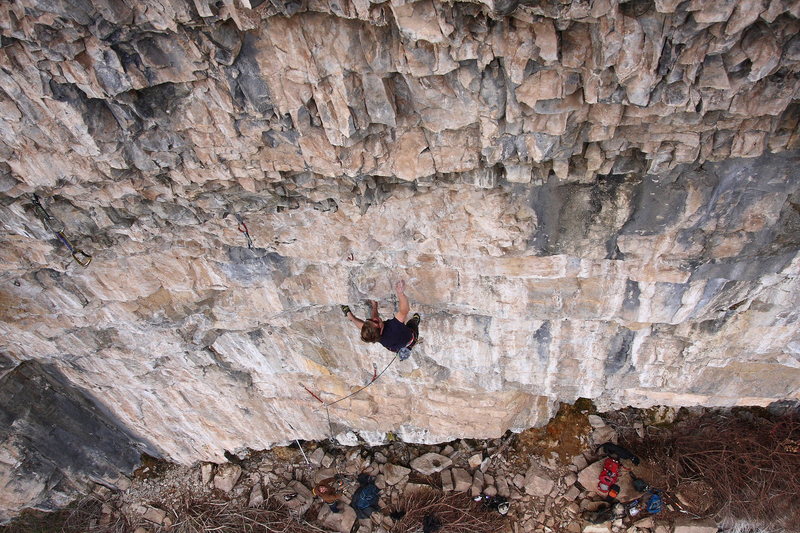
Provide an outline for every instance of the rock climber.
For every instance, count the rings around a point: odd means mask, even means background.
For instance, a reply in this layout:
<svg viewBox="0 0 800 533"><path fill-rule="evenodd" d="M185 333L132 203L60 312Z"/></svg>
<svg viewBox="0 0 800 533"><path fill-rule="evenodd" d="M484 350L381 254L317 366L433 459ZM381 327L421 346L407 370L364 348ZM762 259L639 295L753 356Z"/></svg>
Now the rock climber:
<svg viewBox="0 0 800 533"><path fill-rule="evenodd" d="M333 477L321 480L312 490L313 494L320 497L329 507L332 513L339 513L343 511L338 506L338 498L341 494L343 483L341 479L337 477Z"/></svg>
<svg viewBox="0 0 800 533"><path fill-rule="evenodd" d="M371 317L363 321L355 317L347 305L342 305L341 308L344 314L361 332L361 339L365 342L373 343L378 342L391 351L398 353L400 360L404 360L410 356L410 350L417 342L419 338L418 328L421 316L416 312L409 321L405 322L410 310L408 299L404 293L405 282L401 280L394 285L399 304L399 311L389 320L384 322L378 314L378 304L374 301L369 301L371 308Z"/></svg>

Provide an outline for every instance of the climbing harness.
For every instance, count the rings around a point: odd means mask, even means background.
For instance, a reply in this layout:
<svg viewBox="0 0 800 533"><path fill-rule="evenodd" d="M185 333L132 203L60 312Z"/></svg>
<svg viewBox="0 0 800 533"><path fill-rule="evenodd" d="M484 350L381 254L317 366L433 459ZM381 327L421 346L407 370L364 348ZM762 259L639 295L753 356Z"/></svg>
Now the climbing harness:
<svg viewBox="0 0 800 533"><path fill-rule="evenodd" d="M333 429L329 409L332 406L352 397L366 389L382 376L397 359L398 355L395 355L386 367L379 373L377 373L377 365L373 362L373 377L367 384L353 392L345 396L330 402L325 402L316 394L303 384L300 384L312 397L322 404L326 411L326 415L329 427L329 436L330 440L334 441Z"/></svg>
<svg viewBox="0 0 800 533"><path fill-rule="evenodd" d="M234 213L238 223L237 229L242 233L243 233L247 240L248 249L253 249L253 241L249 233L249 231L243 218L239 213Z"/></svg>
<svg viewBox="0 0 800 533"><path fill-rule="evenodd" d="M92 262L92 256L77 248L69 241L64 233L64 226L62 222L48 213L42 205L39 197L33 192L32 198L33 207L36 214L46 228L55 234L58 238L69 250L74 260L83 267L87 267Z"/></svg>

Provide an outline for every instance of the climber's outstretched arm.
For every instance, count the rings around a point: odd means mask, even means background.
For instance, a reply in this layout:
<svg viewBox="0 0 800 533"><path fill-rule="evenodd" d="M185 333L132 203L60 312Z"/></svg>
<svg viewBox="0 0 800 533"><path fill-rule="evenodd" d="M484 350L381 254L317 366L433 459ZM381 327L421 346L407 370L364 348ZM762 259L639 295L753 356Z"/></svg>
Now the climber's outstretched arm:
<svg viewBox="0 0 800 533"><path fill-rule="evenodd" d="M360 331L362 327L364 323L365 322L361 320L354 316L352 312L347 313L347 317Z"/></svg>
<svg viewBox="0 0 800 533"><path fill-rule="evenodd" d="M395 290L398 300L399 305L399 309L397 313L395 313L395 318L402 323L405 323L408 314L410 310L409 302L404 292L405 287L405 283L402 279L395 284Z"/></svg>
<svg viewBox="0 0 800 533"><path fill-rule="evenodd" d="M341 309L347 319L351 321L357 328L361 329L364 323L364 322L356 317L355 316L347 305L340 305Z"/></svg>

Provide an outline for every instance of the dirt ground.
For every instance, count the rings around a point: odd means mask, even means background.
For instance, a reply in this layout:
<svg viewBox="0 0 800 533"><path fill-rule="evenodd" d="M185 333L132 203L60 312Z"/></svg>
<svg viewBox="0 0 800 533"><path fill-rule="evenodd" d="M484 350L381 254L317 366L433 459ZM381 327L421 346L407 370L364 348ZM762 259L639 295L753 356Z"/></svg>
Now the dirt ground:
<svg viewBox="0 0 800 533"><path fill-rule="evenodd" d="M554 452L560 464L565 465L570 464L575 456L579 455L586 451L590 442L591 427L588 420L588 415L594 413L594 406L587 402L578 402L574 404L562 404L554 418L544 427L527 429L515 437L512 448L520 460L525 461L532 456L550 457Z"/></svg>

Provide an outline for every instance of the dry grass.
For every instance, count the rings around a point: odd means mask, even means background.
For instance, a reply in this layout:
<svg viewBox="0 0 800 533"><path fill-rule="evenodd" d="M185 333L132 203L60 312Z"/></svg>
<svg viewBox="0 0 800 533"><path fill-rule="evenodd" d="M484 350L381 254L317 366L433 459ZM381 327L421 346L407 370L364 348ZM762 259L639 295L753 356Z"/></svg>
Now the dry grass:
<svg viewBox="0 0 800 533"><path fill-rule="evenodd" d="M5 526L0 526L0 533L48 533L52 532L67 533L123 533L128 531L128 524L120 517L115 519L108 515L102 516L102 501L93 496L90 496L74 503L64 509L54 512L45 512L29 510L25 512L11 523Z"/></svg>
<svg viewBox="0 0 800 533"><path fill-rule="evenodd" d="M396 510L404 511L405 515L395 523L392 529L392 533L406 533L419 532L424 518L429 515L434 515L441 525L436 533L497 533L503 530L507 522L506 518L495 511L489 510L481 504L472 501L470 497L462 493L456 493L446 494L432 489L417 491L402 499Z"/></svg>
<svg viewBox="0 0 800 533"><path fill-rule="evenodd" d="M261 507L249 508L238 501L212 497L206 498L185 498L181 504L170 509L168 515L172 523L170 527L160 529L172 533L199 533L211 531L222 533L318 533L322 530L294 517L287 508L274 500L267 498ZM153 530L153 525L143 520L130 525L135 529L138 525Z"/></svg>
<svg viewBox="0 0 800 533"><path fill-rule="evenodd" d="M624 435L625 445L644 459L659 465L665 474L661 488L674 495L687 511L701 515L714 515L720 520L746 520L778 529L790 529L800 522L800 477L800 420L792 417L777 418L764 413L743 410L726 415L709 414L685 420L670 428L650 429L643 440L632 434Z"/></svg>
<svg viewBox="0 0 800 533"><path fill-rule="evenodd" d="M0 527L0 533L128 533L141 526L152 532L189 533L203 533L211 531L219 533L319 533L325 531L293 516L284 506L272 500L266 500L260 508L247 508L236 501L213 498L201 499L187 498L178 506L167 509L173 526L159 526L141 518L128 521L119 514L101 514L102 502L93 498L88 498L60 511L53 513L28 512L9 525Z"/></svg>

